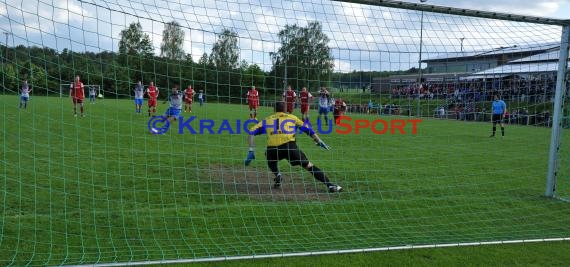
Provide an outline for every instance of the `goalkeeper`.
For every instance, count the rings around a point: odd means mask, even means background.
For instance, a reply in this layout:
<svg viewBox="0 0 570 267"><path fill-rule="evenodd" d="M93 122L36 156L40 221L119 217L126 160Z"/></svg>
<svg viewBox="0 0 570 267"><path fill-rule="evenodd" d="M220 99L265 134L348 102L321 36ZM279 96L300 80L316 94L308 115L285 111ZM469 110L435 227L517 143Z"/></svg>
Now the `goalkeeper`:
<svg viewBox="0 0 570 267"><path fill-rule="evenodd" d="M311 128L306 127L302 121L293 115L285 113L286 107L285 102L277 102L275 105L275 113L257 124L250 129L249 142L249 152L245 161L247 167L255 157L254 150L254 135L266 134L268 139L266 151L267 163L269 168L275 176L274 181L274 187L279 188L283 180L282 174L278 171L278 162L283 159L287 159L292 166L301 166L308 171L319 181L323 183L327 186L329 192L338 192L343 191L341 187L330 182L325 173L308 160L306 156L297 146L295 140L296 127L311 136L318 146L328 150L330 149Z"/></svg>

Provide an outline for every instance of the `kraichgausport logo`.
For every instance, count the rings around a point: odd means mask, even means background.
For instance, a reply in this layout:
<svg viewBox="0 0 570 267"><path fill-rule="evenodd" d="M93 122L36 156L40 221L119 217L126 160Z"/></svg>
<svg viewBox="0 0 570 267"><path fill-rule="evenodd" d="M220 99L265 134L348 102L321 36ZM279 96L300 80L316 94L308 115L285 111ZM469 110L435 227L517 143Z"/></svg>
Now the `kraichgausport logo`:
<svg viewBox="0 0 570 267"><path fill-rule="evenodd" d="M302 133L301 128L310 129L321 135L335 133L344 135L349 134L359 134L366 130L368 130L375 134L417 134L417 124L421 123L422 119L392 119L388 120L380 119L371 120L365 119L353 119L347 116L341 116L333 124L333 120L329 120L325 123L321 120L316 120L316 128L307 119L300 128L293 120L289 119L280 121L276 119L271 121L251 119L245 120L224 120L217 122L211 119L199 119L195 116L191 116L187 118L181 116L177 118L178 120L178 134L244 134L253 134L251 127L260 123L262 128L265 128L267 134L293 134ZM164 134L170 130L171 123L166 116L154 116L148 122L148 129L153 134ZM336 127L332 125L336 123Z"/></svg>

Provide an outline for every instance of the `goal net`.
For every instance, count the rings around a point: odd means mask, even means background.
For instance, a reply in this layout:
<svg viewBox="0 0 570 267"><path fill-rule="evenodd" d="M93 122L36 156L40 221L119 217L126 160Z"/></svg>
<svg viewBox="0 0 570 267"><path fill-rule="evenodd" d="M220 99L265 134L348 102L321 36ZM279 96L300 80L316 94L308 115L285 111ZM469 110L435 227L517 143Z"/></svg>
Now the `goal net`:
<svg viewBox="0 0 570 267"><path fill-rule="evenodd" d="M123 264L196 261L385 250L399 248L557 240L570 237L570 189L568 81L560 55L567 55L568 26L560 20L451 9L394 1L264 1L258 0L214 1L134 0L30 1L0 0L1 63L0 139L0 265L32 265ZM297 147L305 154L287 153L284 127L277 136L270 132L253 137L254 146L250 153L248 134L252 116L261 120L274 113L273 105L281 100L296 118L307 119L324 144L320 145L302 132L295 135ZM70 83L78 74L85 85L86 100L91 88L106 98L100 104L83 106L85 117L71 115L75 104L67 97ZM31 101L21 96L24 80L29 82ZM177 91L184 96L177 116ZM253 86L257 89L259 100L247 93ZM553 188L544 195L548 176ZM282 179L279 187L274 186L277 172ZM260 102L255 114L249 106ZM275 162L276 157L291 158Z"/></svg>

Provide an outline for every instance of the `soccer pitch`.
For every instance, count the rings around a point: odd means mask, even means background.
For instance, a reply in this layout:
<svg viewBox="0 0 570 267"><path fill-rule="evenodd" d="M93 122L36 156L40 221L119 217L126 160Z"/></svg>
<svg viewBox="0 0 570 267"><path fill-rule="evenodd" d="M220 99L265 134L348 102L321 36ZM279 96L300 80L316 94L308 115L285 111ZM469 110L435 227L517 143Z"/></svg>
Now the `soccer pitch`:
<svg viewBox="0 0 570 267"><path fill-rule="evenodd" d="M99 99L95 105L86 104L86 118L74 118L69 98L32 97L27 110L18 110L18 96L0 96L2 157L1 170L0 265L60 265L244 256L373 248L397 246L479 242L570 237L570 206L566 201L543 198L550 140L550 128L506 125L506 138L489 138L491 124L427 118L417 125L418 134L375 135L369 130L347 135L332 134L320 136L333 150L323 151L306 136L297 136L299 146L315 164L326 172L332 181L344 187L345 192L330 194L303 169L290 167L284 160L279 164L286 178L282 189L272 189L272 176L267 168L263 151L265 136L257 137L256 160L246 169L243 164L247 151L246 134L177 134L177 122L166 135L151 135L147 127L149 116L135 114L133 100ZM220 122L224 120L248 120L248 106L208 103L202 108L195 102L191 115ZM570 196L568 129L562 133L561 160L557 192L560 197ZM393 117L363 114L347 114L353 118L389 120ZM271 114L270 108L262 108L258 118ZM159 104L158 113L163 112L167 106ZM317 118L313 110L310 118Z"/></svg>

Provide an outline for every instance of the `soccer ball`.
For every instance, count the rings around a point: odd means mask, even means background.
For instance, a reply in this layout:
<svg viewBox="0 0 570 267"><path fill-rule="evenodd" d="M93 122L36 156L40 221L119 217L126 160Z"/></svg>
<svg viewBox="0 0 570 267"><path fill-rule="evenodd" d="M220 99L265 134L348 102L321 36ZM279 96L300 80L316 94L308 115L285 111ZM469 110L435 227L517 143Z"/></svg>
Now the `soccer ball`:
<svg viewBox="0 0 570 267"><path fill-rule="evenodd" d="M153 134L159 134L161 131L158 129L154 128L150 128L150 133Z"/></svg>
<svg viewBox="0 0 570 267"><path fill-rule="evenodd" d="M166 130L163 128L156 128L152 127L150 128L149 129L151 134L156 135L161 135L165 134Z"/></svg>
<svg viewBox="0 0 570 267"><path fill-rule="evenodd" d="M98 96L97 97L101 99L103 98L103 95L102 94L98 94Z"/></svg>

